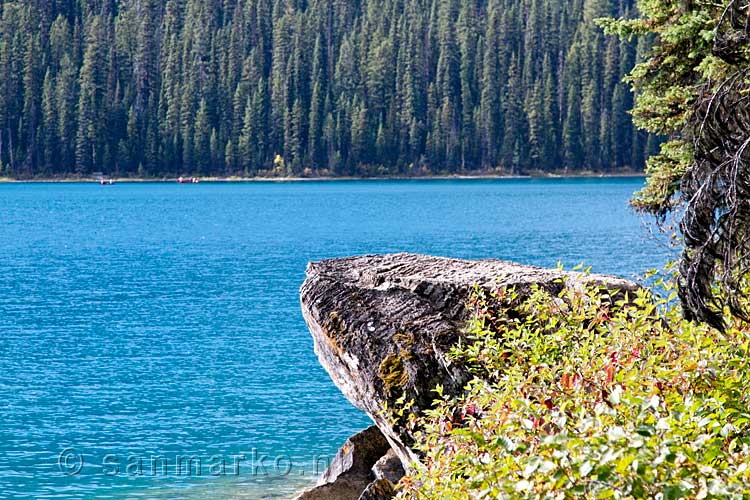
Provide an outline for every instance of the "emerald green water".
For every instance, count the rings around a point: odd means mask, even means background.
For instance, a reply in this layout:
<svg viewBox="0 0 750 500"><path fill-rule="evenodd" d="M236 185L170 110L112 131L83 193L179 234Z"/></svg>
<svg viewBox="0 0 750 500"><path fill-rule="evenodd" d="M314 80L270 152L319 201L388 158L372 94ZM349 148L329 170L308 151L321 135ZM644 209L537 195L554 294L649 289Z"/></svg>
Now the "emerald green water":
<svg viewBox="0 0 750 500"><path fill-rule="evenodd" d="M629 195L640 187L642 179L331 182L175 185L169 184L124 184L107 187L90 184L0 184L0 417L0 496L39 498L161 497L166 498L285 498L311 481L347 437L370 424L369 420L344 399L318 364L299 309L298 292L308 260L357 254L408 251L467 258L494 257L547 266L585 262L601 272L630 276L666 261L670 251L659 237L652 237L626 205ZM178 457L193 457L192 474L177 466Z"/></svg>

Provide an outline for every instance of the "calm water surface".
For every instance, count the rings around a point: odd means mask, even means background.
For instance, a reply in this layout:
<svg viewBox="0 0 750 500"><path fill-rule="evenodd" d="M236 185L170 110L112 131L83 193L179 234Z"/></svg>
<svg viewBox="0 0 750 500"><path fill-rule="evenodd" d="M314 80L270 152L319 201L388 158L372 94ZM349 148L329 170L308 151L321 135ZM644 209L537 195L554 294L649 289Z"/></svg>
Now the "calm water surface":
<svg viewBox="0 0 750 500"><path fill-rule="evenodd" d="M316 361L309 335L299 312L298 293L307 261L356 254L407 251L470 258L496 257L545 266L591 263L596 271L631 276L667 260L668 249L627 207L628 196L640 187L642 179L332 182L202 185L139 184L104 187L92 184L0 184L0 448L0 496L40 498L103 497L220 498L283 498L315 478L315 463L333 454L346 437L368 425L368 420L343 398ZM189 476L187 460L177 467L178 457L193 457Z"/></svg>

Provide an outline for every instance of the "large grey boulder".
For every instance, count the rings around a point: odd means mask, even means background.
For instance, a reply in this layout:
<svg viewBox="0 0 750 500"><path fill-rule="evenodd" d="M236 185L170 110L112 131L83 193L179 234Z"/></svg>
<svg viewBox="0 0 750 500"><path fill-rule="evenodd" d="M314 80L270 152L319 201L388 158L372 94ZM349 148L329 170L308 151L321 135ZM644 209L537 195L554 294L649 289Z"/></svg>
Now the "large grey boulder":
<svg viewBox="0 0 750 500"><path fill-rule="evenodd" d="M405 474L404 468L400 460L392 448L385 455L378 460L372 468L372 473L374 481L369 484L360 496L358 500L388 500L394 497L396 492L396 486Z"/></svg>
<svg viewBox="0 0 750 500"><path fill-rule="evenodd" d="M314 339L315 350L321 363L347 398L372 418L406 468L419 458L411 448L413 441L410 431L394 418L389 410L398 405L401 398L415 402L412 411L419 412L431 406L435 396L433 389L440 383L447 394L460 394L469 378L466 368L451 363L446 354L464 333L468 313L466 305L475 285L490 291L505 286L513 287L522 295L536 285L556 293L565 286L600 285L612 293L634 291L638 288L635 283L614 277L582 274L544 269L495 260L470 261L409 254L397 254L339 259L308 264L307 278L301 289L302 311Z"/></svg>
<svg viewBox="0 0 750 500"><path fill-rule="evenodd" d="M373 471L373 467L381 463L381 459L385 459L390 449L389 444L375 425L349 438L340 449L327 470L319 480L317 486L297 496L294 500L357 500L368 487L375 481L379 479Z"/></svg>
<svg viewBox="0 0 750 500"><path fill-rule="evenodd" d="M386 480L395 485L400 481L405 474L405 471L403 465L393 449L389 449L387 453L378 460L372 468L372 472L376 480Z"/></svg>

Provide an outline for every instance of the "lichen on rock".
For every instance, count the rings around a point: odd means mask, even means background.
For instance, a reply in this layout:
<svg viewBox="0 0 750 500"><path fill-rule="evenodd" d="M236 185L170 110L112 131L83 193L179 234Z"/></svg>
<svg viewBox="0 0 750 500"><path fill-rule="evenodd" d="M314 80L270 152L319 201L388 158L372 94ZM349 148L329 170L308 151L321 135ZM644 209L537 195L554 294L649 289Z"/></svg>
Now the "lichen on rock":
<svg viewBox="0 0 750 500"><path fill-rule="evenodd" d="M390 354L380 363L378 375L380 379L383 383L388 394L392 394L394 390L399 390L403 388L409 380L402 360L402 354Z"/></svg>

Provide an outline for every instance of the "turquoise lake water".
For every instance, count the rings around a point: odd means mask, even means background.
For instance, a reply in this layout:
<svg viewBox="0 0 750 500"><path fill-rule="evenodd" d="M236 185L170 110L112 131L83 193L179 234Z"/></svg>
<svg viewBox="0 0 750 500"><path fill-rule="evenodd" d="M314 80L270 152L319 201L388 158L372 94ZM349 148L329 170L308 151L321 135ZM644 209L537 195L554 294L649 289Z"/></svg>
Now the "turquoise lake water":
<svg viewBox="0 0 750 500"><path fill-rule="evenodd" d="M642 179L391 181L224 184L123 184L105 188L94 184L0 184L0 437L0 497L59 498L288 498L294 490L309 483L348 436L369 425L369 420L344 399L317 362L299 307L298 292L308 260L357 254L407 251L468 258L500 258L545 266L591 264L597 272L632 276L666 261L670 250L626 205L630 194L641 186Z"/></svg>

